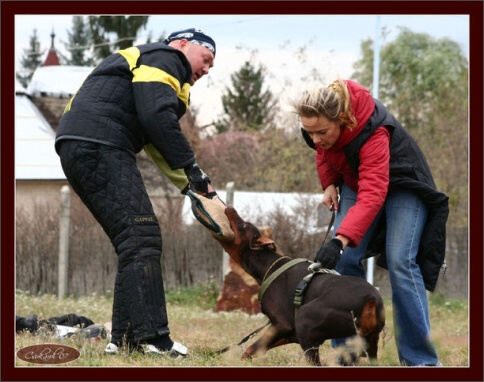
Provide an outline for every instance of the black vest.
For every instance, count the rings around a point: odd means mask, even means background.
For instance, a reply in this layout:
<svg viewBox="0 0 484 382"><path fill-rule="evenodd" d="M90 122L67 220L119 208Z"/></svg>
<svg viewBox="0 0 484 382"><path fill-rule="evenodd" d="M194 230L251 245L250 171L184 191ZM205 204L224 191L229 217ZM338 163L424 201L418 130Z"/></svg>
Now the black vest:
<svg viewBox="0 0 484 382"><path fill-rule="evenodd" d="M390 189L406 189L418 195L428 208L428 218L421 238L417 262L420 267L426 287L429 291L434 291L440 272L445 259L446 229L445 225L449 214L448 197L437 190L428 164L422 152L415 141L397 120L386 109L381 102L375 99L375 109L367 124L355 138L344 147L346 159L351 169L358 175L359 171L359 151L379 126L385 126L390 133ZM374 234L367 249L367 257L381 255L377 261L377 265L387 268L385 254L386 220L383 213ZM306 132L302 129L303 136L306 142L310 147L315 148L312 141Z"/></svg>

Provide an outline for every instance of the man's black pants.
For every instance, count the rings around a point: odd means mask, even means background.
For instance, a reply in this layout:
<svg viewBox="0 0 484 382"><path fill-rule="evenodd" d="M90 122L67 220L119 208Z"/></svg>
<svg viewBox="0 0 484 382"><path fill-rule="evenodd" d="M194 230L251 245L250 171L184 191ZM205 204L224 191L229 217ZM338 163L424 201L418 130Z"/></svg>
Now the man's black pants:
<svg viewBox="0 0 484 382"><path fill-rule="evenodd" d="M162 240L160 228L141 176L136 164L136 158L127 151L105 145L79 140L66 140L60 142L59 153L63 169L71 186L99 223L109 237L118 257L118 268L115 283L112 322L112 342L119 345L125 340L130 343L140 343L169 333L161 266Z"/></svg>

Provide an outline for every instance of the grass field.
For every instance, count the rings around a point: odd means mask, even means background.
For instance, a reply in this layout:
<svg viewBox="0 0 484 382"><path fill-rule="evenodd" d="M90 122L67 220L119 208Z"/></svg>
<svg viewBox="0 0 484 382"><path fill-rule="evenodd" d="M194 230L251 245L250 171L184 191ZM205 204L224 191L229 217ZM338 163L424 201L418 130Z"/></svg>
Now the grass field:
<svg viewBox="0 0 484 382"><path fill-rule="evenodd" d="M234 346L244 337L267 322L267 317L261 314L250 315L240 312L213 312L218 292L214 285L204 285L199 288L167 292L167 305L172 338L189 347L189 357L183 360L176 360L160 357L124 352L109 356L102 353L109 340L86 340L75 336L64 339L57 339L49 334L32 335L28 332L16 335L15 351L30 345L48 343L61 343L78 349L82 354L77 360L59 366L95 366L99 367L134 366L192 366L215 367L236 366L240 367L253 366L267 367L272 366L308 366L299 345L293 344L270 350L266 355L257 357L250 361L240 361L240 356L245 348L258 338L257 335L242 346ZM461 367L469 366L469 344L468 301L450 300L442 296L430 294L429 301L431 314L432 336L437 347L440 359L444 366ZM68 298L61 300L52 295L31 296L21 292L16 293L16 314L22 316L37 314L40 319L70 313L74 313L89 317L97 324L110 323L112 296L98 296L94 295L78 298ZM377 364L371 364L363 357L360 362L360 366L398 366L398 359L394 340L391 302L385 299L387 323L379 343L379 358ZM321 362L326 366L334 366L337 353L327 342L320 347ZM39 366L24 361L16 357L16 367ZM216 354L216 351L230 345L234 345L229 351L222 354Z"/></svg>

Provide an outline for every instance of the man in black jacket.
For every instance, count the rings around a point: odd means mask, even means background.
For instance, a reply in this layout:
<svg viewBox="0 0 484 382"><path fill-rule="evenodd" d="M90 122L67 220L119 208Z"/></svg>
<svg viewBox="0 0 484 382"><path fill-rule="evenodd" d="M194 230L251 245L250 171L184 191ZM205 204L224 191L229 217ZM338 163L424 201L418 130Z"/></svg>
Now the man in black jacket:
<svg viewBox="0 0 484 382"><path fill-rule="evenodd" d="M66 107L57 132L55 147L69 183L109 236L118 257L118 271L115 279L111 340L105 351L116 354L120 345L128 345L136 349L142 344L148 344L143 351L159 354L167 354L174 357L186 356L188 348L170 338L161 268L162 239L159 225L136 163L136 154L144 149L164 174L184 193L189 189L206 196L216 195L209 178L198 166L194 152L180 128L179 121L189 107L190 87L212 68L216 52L215 41L199 29L192 28L172 33L163 43L149 43L119 51L109 56L94 69Z"/></svg>

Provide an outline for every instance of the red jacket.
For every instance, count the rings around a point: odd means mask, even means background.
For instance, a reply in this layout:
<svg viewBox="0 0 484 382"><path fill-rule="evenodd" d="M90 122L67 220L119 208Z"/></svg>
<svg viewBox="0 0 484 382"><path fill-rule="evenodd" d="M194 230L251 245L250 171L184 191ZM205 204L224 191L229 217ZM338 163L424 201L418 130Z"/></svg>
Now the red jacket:
<svg viewBox="0 0 484 382"><path fill-rule="evenodd" d="M379 127L360 150L359 155L360 164L358 177L348 164L343 149L361 130L367 123L375 108L375 102L367 89L354 81L346 80L350 94L352 111L357 121L357 126L351 130L345 127L342 128L339 138L331 149L327 150L317 147L316 161L318 174L323 190L329 185L343 182L358 194L355 205L351 207L343 220L336 233L347 237L350 241L349 246L354 247L358 245L380 210L385 201L389 187L390 137L388 130L384 127Z"/></svg>

